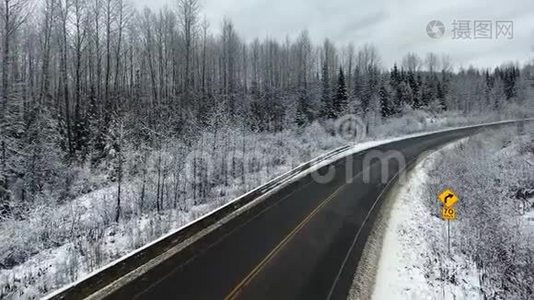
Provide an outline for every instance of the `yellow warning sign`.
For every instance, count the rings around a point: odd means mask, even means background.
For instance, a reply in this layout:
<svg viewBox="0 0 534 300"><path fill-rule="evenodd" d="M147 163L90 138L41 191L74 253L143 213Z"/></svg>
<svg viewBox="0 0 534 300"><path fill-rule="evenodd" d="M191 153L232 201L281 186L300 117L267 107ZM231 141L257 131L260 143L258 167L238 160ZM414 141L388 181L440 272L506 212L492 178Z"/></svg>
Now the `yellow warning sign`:
<svg viewBox="0 0 534 300"><path fill-rule="evenodd" d="M447 220L455 220L456 218L456 213L454 208L450 207L443 207L442 209L442 213L441 215L442 219Z"/></svg>
<svg viewBox="0 0 534 300"><path fill-rule="evenodd" d="M456 202L458 202L459 199L453 191L449 188L447 188L438 195L438 199L442 202L445 207L453 207Z"/></svg>

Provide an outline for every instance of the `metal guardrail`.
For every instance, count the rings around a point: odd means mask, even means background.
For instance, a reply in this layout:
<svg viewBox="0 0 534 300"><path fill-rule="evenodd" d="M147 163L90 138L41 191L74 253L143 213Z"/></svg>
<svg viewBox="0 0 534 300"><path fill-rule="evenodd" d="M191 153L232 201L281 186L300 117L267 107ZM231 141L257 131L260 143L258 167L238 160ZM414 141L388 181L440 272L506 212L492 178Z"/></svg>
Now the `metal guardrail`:
<svg viewBox="0 0 534 300"><path fill-rule="evenodd" d="M299 174L341 153L350 149L352 145L345 145L300 165L293 169L248 192L223 206L184 226L168 234L161 238L138 249L128 255L117 260L81 279L46 296L44 299L78 299L87 297L104 288L125 275L133 271L188 239L204 229L218 222L228 216L232 213L271 191L280 186L286 186ZM447 129L442 131L451 131L464 129L470 127L474 129L481 129L490 125L503 125L516 122L519 120L513 121L504 121L486 124ZM434 132L420 134L424 136L439 133L439 131ZM534 119L523 119L523 121L533 121Z"/></svg>
<svg viewBox="0 0 534 300"><path fill-rule="evenodd" d="M351 145L345 145L302 164L295 168L246 193L225 205L182 227L147 245L136 250L128 255L117 260L81 279L71 284L48 295L43 299L61 299L84 298L107 286L116 280L133 271L139 267L183 242L197 233L201 230L210 226L221 220L227 216L296 176L306 170L351 148Z"/></svg>

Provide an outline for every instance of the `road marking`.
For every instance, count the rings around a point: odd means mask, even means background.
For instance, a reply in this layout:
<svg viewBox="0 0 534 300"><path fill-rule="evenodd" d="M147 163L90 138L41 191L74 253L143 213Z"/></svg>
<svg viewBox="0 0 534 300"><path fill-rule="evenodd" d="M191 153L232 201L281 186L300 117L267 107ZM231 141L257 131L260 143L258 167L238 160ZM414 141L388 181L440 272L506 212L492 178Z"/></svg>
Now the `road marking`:
<svg viewBox="0 0 534 300"><path fill-rule="evenodd" d="M263 268L301 229L327 204L347 185L344 184L337 189L327 198L322 202L303 220L272 250L230 293L223 299L227 300L231 300L236 299L240 292L242 288L246 286Z"/></svg>
<svg viewBox="0 0 534 300"><path fill-rule="evenodd" d="M328 300L331 299L336 286L341 276L342 272L346 265L356 243L360 235L363 228L368 220L369 217L372 212L380 199L401 173L406 171L419 157L417 154L414 159L410 160L403 169L398 171L388 182L382 190L378 197L375 200L371 208L368 212L365 218L355 236L348 251L345 256L341 266L337 273L326 299Z"/></svg>
<svg viewBox="0 0 534 300"><path fill-rule="evenodd" d="M262 215L274 206L290 197L294 194L306 187L310 185L314 181L310 181L292 191L286 195L282 198L274 202L262 209L256 214L252 217L246 221L240 224L228 232L224 234L218 239L213 243L206 248L205 252L209 249L213 247L221 242L227 237L236 231L252 222L254 220ZM177 270L188 264L200 255L196 254L183 263L175 269L175 271L167 273L167 274L161 277L147 288L134 297L134 299L142 298L142 295L149 293L151 289L155 288L158 285L169 277L173 275ZM198 239L204 238L211 233L208 232L203 236ZM246 206L238 209L237 211L242 209ZM137 269L129 273L135 272ZM226 225L224 224L219 226Z"/></svg>
<svg viewBox="0 0 534 300"><path fill-rule="evenodd" d="M236 299L242 289L252 281L255 277L270 261L313 217L341 191L345 187L349 184L344 184L337 189L327 198L322 202L302 221L259 263L223 300L232 300ZM327 297L327 300L331 298L333 291L338 280L352 250L360 234L362 229L374 208L388 186L392 184L394 180L412 164L417 160L418 156L417 155L414 159L410 160L404 168L396 173L386 185L373 204L356 235L337 275ZM364 173L363 170L353 177L353 179Z"/></svg>

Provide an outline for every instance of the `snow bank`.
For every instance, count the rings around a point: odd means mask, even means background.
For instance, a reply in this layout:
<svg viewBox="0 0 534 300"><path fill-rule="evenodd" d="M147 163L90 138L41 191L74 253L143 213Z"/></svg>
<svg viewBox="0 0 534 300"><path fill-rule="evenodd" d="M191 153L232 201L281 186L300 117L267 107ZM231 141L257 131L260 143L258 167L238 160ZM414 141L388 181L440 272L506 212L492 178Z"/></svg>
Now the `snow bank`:
<svg viewBox="0 0 534 300"><path fill-rule="evenodd" d="M395 196L383 241L374 290L372 294L372 299L481 299L477 289L479 285L474 264L461 254L453 253L443 253L436 255L434 245L440 243L446 245L446 223L435 216L436 212L431 210L422 199L425 195L425 187L429 178L428 173L435 165L440 153L433 153L409 174L408 182L399 188L399 193ZM449 151L451 147L447 147L440 151ZM454 233L454 222L451 227Z"/></svg>
<svg viewBox="0 0 534 300"><path fill-rule="evenodd" d="M380 256L376 272L372 298L379 299L527 299L533 298L534 274L534 228L531 223L534 206L534 124L524 126L510 127L483 133L460 142L432 154L412 171L406 184L398 187L398 192L388 201L394 201L386 215L387 225L381 241ZM452 187L459 195L460 201L456 206L458 220L451 222L451 248L449 253L446 238L446 223L439 218L440 205L436 198L437 193L446 187Z"/></svg>

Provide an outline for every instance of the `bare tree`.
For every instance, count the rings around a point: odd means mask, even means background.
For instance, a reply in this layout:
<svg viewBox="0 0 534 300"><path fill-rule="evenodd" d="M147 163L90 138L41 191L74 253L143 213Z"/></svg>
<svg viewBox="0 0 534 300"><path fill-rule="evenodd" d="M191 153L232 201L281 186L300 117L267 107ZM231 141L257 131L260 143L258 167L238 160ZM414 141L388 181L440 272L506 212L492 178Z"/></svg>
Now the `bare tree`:
<svg viewBox="0 0 534 300"><path fill-rule="evenodd" d="M439 69L439 59L437 55L433 53L428 53L425 58L425 63L428 72L433 73L438 69Z"/></svg>
<svg viewBox="0 0 534 300"><path fill-rule="evenodd" d="M49 70L51 55L50 56L51 46L51 39L53 23L54 0L46 0L44 4L43 11L44 18L43 16L42 39L41 41L42 47L41 78L40 97L41 99L49 95L49 87L50 83L49 74Z"/></svg>
<svg viewBox="0 0 534 300"><path fill-rule="evenodd" d="M60 92L62 95L64 103L64 110L65 130L67 134L66 148L71 156L73 153L73 141L72 137L71 114L69 91L68 59L68 51L69 47L67 39L68 39L68 21L71 4L70 0L61 0L57 2L58 7L58 11L61 33L59 40L60 54L61 52L60 67L61 79L60 84L62 88Z"/></svg>
<svg viewBox="0 0 534 300"><path fill-rule="evenodd" d="M3 0L0 9L0 16L2 24L2 38L3 42L2 63L2 106L1 104L2 111L0 118L1 119L4 113L9 94L10 80L9 76L10 72L9 67L11 61L13 60L10 56L11 42L18 29L24 24L28 16L30 8L30 0Z"/></svg>
<svg viewBox="0 0 534 300"><path fill-rule="evenodd" d="M417 54L413 53L409 53L403 57L402 62L402 67L407 70L411 72L415 72L419 71L422 65L422 61L420 57Z"/></svg>
<svg viewBox="0 0 534 300"><path fill-rule="evenodd" d="M75 91L74 95L75 109L75 113L76 121L80 116L81 78L82 60L82 56L84 51L87 35L87 23L88 21L86 11L86 3L81 0L73 0L74 17L75 37L75 42L74 46L75 52Z"/></svg>
<svg viewBox="0 0 534 300"><path fill-rule="evenodd" d="M205 17L201 25L202 31L202 56L201 77L201 91L206 94L206 83L207 61L207 55L208 37L209 23Z"/></svg>
<svg viewBox="0 0 534 300"><path fill-rule="evenodd" d="M381 64L381 60L377 49L374 45L366 44L360 48L357 55L357 66L361 71L366 72L370 70L378 70Z"/></svg>
<svg viewBox="0 0 534 300"><path fill-rule="evenodd" d="M101 26L102 0L94 0L93 5L93 14L92 12L94 28L93 34L94 54L95 74L92 85L98 99L101 99L102 94L101 87L102 79L101 81L102 69L101 46L100 42L101 40L100 34Z"/></svg>
<svg viewBox="0 0 534 300"><path fill-rule="evenodd" d="M116 43L117 43L115 51L115 75L114 90L119 90L120 74L122 42L123 40L123 33L126 23L129 19L129 13L128 8L123 0L116 0L117 20L117 34Z"/></svg>
<svg viewBox="0 0 534 300"><path fill-rule="evenodd" d="M110 91L109 87L111 71L111 61L112 49L111 51L112 31L113 22L115 19L115 9L114 4L115 4L114 0L105 0L104 12L105 16L106 47L105 54L105 58L106 62L105 67L105 75L104 88L106 107L109 108L110 106Z"/></svg>
<svg viewBox="0 0 534 300"><path fill-rule="evenodd" d="M185 65L184 90L189 93L193 82L192 69L192 64L194 53L194 40L197 28L199 8L198 0L179 0L178 5L179 20L184 43Z"/></svg>
<svg viewBox="0 0 534 300"><path fill-rule="evenodd" d="M441 67L443 72L451 72L453 71L453 67L451 59L451 57L447 55L443 55L440 57L440 61Z"/></svg>

